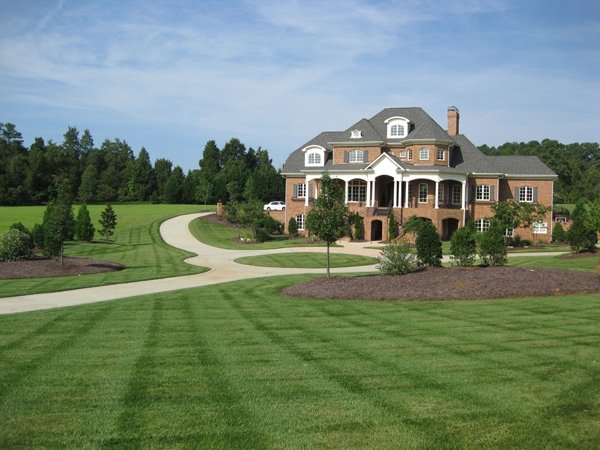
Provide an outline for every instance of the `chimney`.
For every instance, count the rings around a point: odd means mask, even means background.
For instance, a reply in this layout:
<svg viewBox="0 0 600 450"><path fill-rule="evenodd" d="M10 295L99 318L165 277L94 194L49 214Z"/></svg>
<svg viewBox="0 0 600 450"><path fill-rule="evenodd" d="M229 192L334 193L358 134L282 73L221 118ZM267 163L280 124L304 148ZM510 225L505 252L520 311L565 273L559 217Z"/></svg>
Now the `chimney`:
<svg viewBox="0 0 600 450"><path fill-rule="evenodd" d="M458 108L454 106L450 106L448 109L448 127L447 131L450 136L455 136L459 134L459 112Z"/></svg>

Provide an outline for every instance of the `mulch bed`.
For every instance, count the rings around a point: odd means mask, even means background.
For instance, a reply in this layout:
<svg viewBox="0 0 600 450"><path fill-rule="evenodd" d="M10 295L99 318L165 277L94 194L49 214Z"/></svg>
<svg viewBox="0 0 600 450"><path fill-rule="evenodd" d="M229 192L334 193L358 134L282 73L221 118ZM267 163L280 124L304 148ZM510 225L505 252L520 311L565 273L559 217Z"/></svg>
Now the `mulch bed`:
<svg viewBox="0 0 600 450"><path fill-rule="evenodd" d="M17 279L34 278L57 277L83 275L113 271L117 271L125 268L121 265L113 262L80 258L64 257L62 266L59 259L43 258L36 258L23 261L11 262L0 262L0 279Z"/></svg>
<svg viewBox="0 0 600 450"><path fill-rule="evenodd" d="M558 296L572 294L600 292L600 275L586 272L501 266L496 267L446 268L427 267L409 274L400 276L370 276L321 278L283 289L282 293L286 295L307 298L352 300L357 299L379 301L468 300L490 299L535 296Z"/></svg>

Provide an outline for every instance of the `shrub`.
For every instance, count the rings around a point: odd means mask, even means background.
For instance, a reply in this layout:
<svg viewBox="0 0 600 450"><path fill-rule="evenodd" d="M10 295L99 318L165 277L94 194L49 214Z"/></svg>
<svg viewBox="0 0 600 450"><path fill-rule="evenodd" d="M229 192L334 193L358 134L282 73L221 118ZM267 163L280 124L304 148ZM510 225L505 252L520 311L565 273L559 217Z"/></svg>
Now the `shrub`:
<svg viewBox="0 0 600 450"><path fill-rule="evenodd" d="M296 220L293 216L292 218L289 219L288 226L288 234L293 237L297 237L298 235L298 228Z"/></svg>
<svg viewBox="0 0 600 450"><path fill-rule="evenodd" d="M266 228L261 227L256 229L256 234L255 232L256 240L259 242L265 242L269 240L271 240L271 236L269 232Z"/></svg>
<svg viewBox="0 0 600 450"><path fill-rule="evenodd" d="M417 255L420 264L441 267L442 251L442 244L440 236L432 222L424 219L418 228L416 241Z"/></svg>
<svg viewBox="0 0 600 450"><path fill-rule="evenodd" d="M566 243L567 241L567 233L564 228L560 222L559 222L554 225L554 227L552 233L552 241L555 242L562 243Z"/></svg>
<svg viewBox="0 0 600 450"><path fill-rule="evenodd" d="M469 221L465 227L459 229L451 235L450 250L453 261L456 265L464 267L473 265L477 251L477 243L475 227L473 221Z"/></svg>
<svg viewBox="0 0 600 450"><path fill-rule="evenodd" d="M363 236L364 232L362 219L360 215L355 213L354 218L354 227L355 239L359 240L363 239Z"/></svg>
<svg viewBox="0 0 600 450"><path fill-rule="evenodd" d="M388 241L393 241L397 236L397 227L395 217L392 211L390 214L388 220Z"/></svg>
<svg viewBox="0 0 600 450"><path fill-rule="evenodd" d="M38 249L42 249L44 245L44 229L42 225L37 223L33 226L31 234L33 247Z"/></svg>
<svg viewBox="0 0 600 450"><path fill-rule="evenodd" d="M0 261L19 261L25 259L31 255L31 239L29 235L17 229L11 229L0 236Z"/></svg>
<svg viewBox="0 0 600 450"><path fill-rule="evenodd" d="M411 272L418 266L418 262L416 256L410 252L410 245L405 241L388 243L383 249L379 258L377 267L380 272L385 275L403 275Z"/></svg>
<svg viewBox="0 0 600 450"><path fill-rule="evenodd" d="M503 265L507 262L507 256L506 247L504 243L504 228L497 220L492 219L489 229L479 235L479 255L484 264L492 266Z"/></svg>
<svg viewBox="0 0 600 450"><path fill-rule="evenodd" d="M269 215L264 215L258 223L258 228L264 228L269 234L282 233L282 224L271 216Z"/></svg>
<svg viewBox="0 0 600 450"><path fill-rule="evenodd" d="M23 224L20 222L16 222L18 223L13 223L9 228L9 230L16 230L20 231L25 234L29 237L29 241L30 249L33 249L33 243L32 234L30 230Z"/></svg>
<svg viewBox="0 0 600 450"><path fill-rule="evenodd" d="M573 251L577 253L584 249L592 251L594 250L597 239L597 234L585 202L579 201L576 206L571 217L573 222L567 233L567 239Z"/></svg>

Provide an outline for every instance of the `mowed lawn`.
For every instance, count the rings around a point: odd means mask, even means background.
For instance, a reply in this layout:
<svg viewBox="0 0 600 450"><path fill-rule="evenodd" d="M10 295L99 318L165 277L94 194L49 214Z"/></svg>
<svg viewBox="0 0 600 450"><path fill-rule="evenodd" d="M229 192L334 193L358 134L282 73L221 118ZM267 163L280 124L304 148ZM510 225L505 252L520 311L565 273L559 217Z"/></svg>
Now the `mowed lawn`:
<svg viewBox="0 0 600 450"><path fill-rule="evenodd" d="M167 218L183 214L210 210L215 208L196 205L174 205L135 204L131 205L113 205L117 218L117 227L111 241L103 241L97 232L95 241L91 243L67 242L65 246L65 256L87 258L112 261L125 265L125 270L82 276L9 280L0 280L0 297L66 290L87 287L200 273L207 269L184 263L184 259L194 255L169 246L162 240L159 230L160 224ZM41 223L45 207L0 207L0 233L7 230L11 223L20 222L30 228L36 223ZM95 227L99 229L98 220L105 205L90 205L88 207ZM75 206L75 216L79 207Z"/></svg>
<svg viewBox="0 0 600 450"><path fill-rule="evenodd" d="M284 286L306 280L308 276L262 279L43 312L0 316L0 448L343 448L464 448L591 449L600 445L600 299L598 295L467 302L394 302L320 301L280 296L279 291Z"/></svg>

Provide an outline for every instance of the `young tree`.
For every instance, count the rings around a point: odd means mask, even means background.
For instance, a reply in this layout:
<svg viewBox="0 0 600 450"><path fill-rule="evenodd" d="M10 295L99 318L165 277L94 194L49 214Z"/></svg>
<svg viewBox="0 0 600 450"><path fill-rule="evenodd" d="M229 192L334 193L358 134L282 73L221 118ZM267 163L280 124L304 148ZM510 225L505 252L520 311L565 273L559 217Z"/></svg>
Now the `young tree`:
<svg viewBox="0 0 600 450"><path fill-rule="evenodd" d="M493 205L494 217L504 229L509 228L515 229L520 226L532 229L532 234L535 244L535 238L536 234L532 225L544 219L549 209L547 206L537 203L518 202L510 201L497 202Z"/></svg>
<svg viewBox="0 0 600 450"><path fill-rule="evenodd" d="M418 265L417 257L411 253L409 244L405 241L401 241L399 242L391 242L386 245L378 258L378 263L377 267L380 272L385 275L403 275L412 272Z"/></svg>
<svg viewBox="0 0 600 450"><path fill-rule="evenodd" d="M390 212L388 220L388 241L393 241L397 236L397 227L396 223L395 216L392 210L390 210Z"/></svg>
<svg viewBox="0 0 600 450"><path fill-rule="evenodd" d="M114 233L117 223L117 217L110 203L101 213L101 217L99 221L101 228L100 233L108 240Z"/></svg>
<svg viewBox="0 0 600 450"><path fill-rule="evenodd" d="M417 254L420 264L441 267L442 251L442 244L440 236L432 222L428 220L423 220L417 231L416 246Z"/></svg>
<svg viewBox="0 0 600 450"><path fill-rule="evenodd" d="M567 233L567 239L573 251L577 253L584 249L590 250L590 251L594 250L597 240L597 233L592 222L591 217L584 200L579 200L571 216L572 224Z"/></svg>
<svg viewBox="0 0 600 450"><path fill-rule="evenodd" d="M297 222L295 218L296 217L291 217L288 222L288 234L293 237L297 237L298 235L298 229Z"/></svg>
<svg viewBox="0 0 600 450"><path fill-rule="evenodd" d="M354 218L354 229L355 239L359 240L363 239L363 236L364 232L362 219L360 215L355 213Z"/></svg>
<svg viewBox="0 0 600 450"><path fill-rule="evenodd" d="M552 238L553 242L562 243L568 242L567 241L567 233L561 223L556 223L554 226L552 233Z"/></svg>
<svg viewBox="0 0 600 450"><path fill-rule="evenodd" d="M466 226L459 229L452 234L450 245L450 251L454 262L459 266L473 266L476 254L477 254L477 243L475 226L473 221L469 221Z"/></svg>
<svg viewBox="0 0 600 450"><path fill-rule="evenodd" d="M319 195L311 209L307 215L306 222L306 226L309 232L326 242L327 252L327 277L330 277L330 245L342 237L348 234L348 223L349 211L344 201L344 193L340 186L336 181L331 179L328 172L324 172L321 179L321 187Z"/></svg>
<svg viewBox="0 0 600 450"><path fill-rule="evenodd" d="M252 202L247 202L240 205L239 213L238 218L240 225L251 228L252 238L256 238L256 233L259 226L263 220L265 215L262 204L257 201L250 201Z"/></svg>
<svg viewBox="0 0 600 450"><path fill-rule="evenodd" d="M75 230L75 221L72 209L71 190L69 180L65 178L58 178L55 183L56 197L49 202L45 211L43 220L44 240L44 254L48 256L60 256L61 265L63 264L64 248L64 242L73 238Z"/></svg>
<svg viewBox="0 0 600 450"><path fill-rule="evenodd" d="M85 203L79 207L76 223L75 236L77 240L90 242L93 239L95 230L91 220L89 212L87 207Z"/></svg>
<svg viewBox="0 0 600 450"><path fill-rule="evenodd" d="M506 247L504 241L504 233L505 227L502 223L495 219L492 219L488 230L479 235L479 242L480 246L479 251L479 255L485 264L490 266L503 265L507 262L507 256Z"/></svg>

